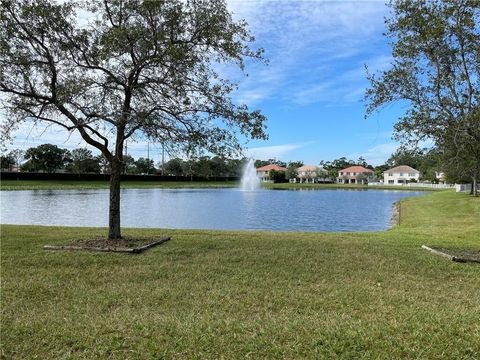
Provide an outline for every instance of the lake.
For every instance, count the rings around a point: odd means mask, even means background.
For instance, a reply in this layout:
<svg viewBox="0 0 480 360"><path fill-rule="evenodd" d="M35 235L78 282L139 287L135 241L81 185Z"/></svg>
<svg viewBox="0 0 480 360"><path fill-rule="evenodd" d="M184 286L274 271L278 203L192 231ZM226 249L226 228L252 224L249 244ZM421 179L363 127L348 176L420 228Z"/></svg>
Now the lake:
<svg viewBox="0 0 480 360"><path fill-rule="evenodd" d="M402 198L422 195L424 192L380 190L264 190L250 192L233 189L123 189L121 195L121 227L197 229L259 230L288 231L373 231L387 229L390 225L394 203ZM56 190L0 191L0 223L8 224L104 227L108 225L108 206L109 192L105 189L98 190Z"/></svg>

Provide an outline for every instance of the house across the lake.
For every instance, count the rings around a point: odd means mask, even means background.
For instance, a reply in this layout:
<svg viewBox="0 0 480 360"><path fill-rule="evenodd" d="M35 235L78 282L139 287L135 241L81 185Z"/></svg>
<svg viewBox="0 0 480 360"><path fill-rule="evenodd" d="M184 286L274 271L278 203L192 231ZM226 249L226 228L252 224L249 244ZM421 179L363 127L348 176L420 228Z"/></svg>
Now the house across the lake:
<svg viewBox="0 0 480 360"><path fill-rule="evenodd" d="M410 166L402 165L387 170L383 173L384 177L384 185L401 185L406 184L410 182L419 182L420 172Z"/></svg>
<svg viewBox="0 0 480 360"><path fill-rule="evenodd" d="M435 173L436 180L437 179L440 184L445 184L446 182L446 180L445 173L440 171L441 172L437 171Z"/></svg>
<svg viewBox="0 0 480 360"><path fill-rule="evenodd" d="M261 179L261 181L266 182L270 181L270 171L274 170L275 171L281 171L286 172L287 168L279 166L275 164L268 164L270 165L263 166L256 169L257 175L257 177Z"/></svg>
<svg viewBox="0 0 480 360"><path fill-rule="evenodd" d="M350 166L350 167L343 169L338 172L337 183L344 184L366 184L374 178L374 171L370 169L366 168L362 166Z"/></svg>
<svg viewBox="0 0 480 360"><path fill-rule="evenodd" d="M297 174L295 178L291 179L290 178L290 182L309 183L319 183L330 182L332 181L328 178L328 174L326 170L319 166L311 165L304 165L296 169Z"/></svg>

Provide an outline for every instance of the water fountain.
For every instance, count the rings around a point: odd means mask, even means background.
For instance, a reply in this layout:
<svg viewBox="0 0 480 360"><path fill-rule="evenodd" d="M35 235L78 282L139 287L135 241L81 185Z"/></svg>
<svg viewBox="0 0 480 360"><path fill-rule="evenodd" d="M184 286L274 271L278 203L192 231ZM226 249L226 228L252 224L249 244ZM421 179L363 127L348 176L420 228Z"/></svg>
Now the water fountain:
<svg viewBox="0 0 480 360"><path fill-rule="evenodd" d="M254 191L259 189L260 185L260 180L257 176L256 169L254 165L254 161L253 159L249 159L243 170L240 189L243 191Z"/></svg>

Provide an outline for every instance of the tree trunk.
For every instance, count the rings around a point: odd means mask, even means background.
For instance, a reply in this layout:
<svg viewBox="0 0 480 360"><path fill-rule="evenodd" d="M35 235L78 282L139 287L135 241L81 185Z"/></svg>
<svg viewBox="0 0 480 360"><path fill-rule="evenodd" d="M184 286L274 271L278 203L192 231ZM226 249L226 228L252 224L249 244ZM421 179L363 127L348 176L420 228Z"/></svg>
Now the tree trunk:
<svg viewBox="0 0 480 360"><path fill-rule="evenodd" d="M115 159L111 164L110 187L109 219L109 228L108 239L121 239L120 218L120 187L121 167L121 163Z"/></svg>
<svg viewBox="0 0 480 360"><path fill-rule="evenodd" d="M476 177L473 177L473 185L472 183L473 196L477 196L478 195L477 188L477 182Z"/></svg>

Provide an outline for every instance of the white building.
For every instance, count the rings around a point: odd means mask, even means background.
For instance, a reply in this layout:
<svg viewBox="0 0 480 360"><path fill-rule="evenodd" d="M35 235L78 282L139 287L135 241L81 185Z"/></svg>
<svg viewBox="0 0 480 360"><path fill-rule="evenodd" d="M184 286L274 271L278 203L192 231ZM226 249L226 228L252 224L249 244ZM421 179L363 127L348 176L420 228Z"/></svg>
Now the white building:
<svg viewBox="0 0 480 360"><path fill-rule="evenodd" d="M312 165L305 165L296 169L297 175L293 182L308 183L329 182L327 171L321 167Z"/></svg>
<svg viewBox="0 0 480 360"><path fill-rule="evenodd" d="M439 183L442 184L446 183L445 175L444 172L437 172L436 170L435 175L435 176Z"/></svg>
<svg viewBox="0 0 480 360"><path fill-rule="evenodd" d="M351 166L341 170L338 172L337 183L344 184L367 184L373 180L374 176L374 171L370 169L360 166L354 165L356 166Z"/></svg>
<svg viewBox="0 0 480 360"><path fill-rule="evenodd" d="M279 171L286 172L288 168L277 166L279 165L274 164L270 164L265 166L257 168L256 169L257 177L262 180L261 181L265 182L269 182L271 181L270 176L270 171L274 170L275 171Z"/></svg>
<svg viewBox="0 0 480 360"><path fill-rule="evenodd" d="M420 173L419 171L409 166L403 165L402 166L398 166L391 169L387 170L383 173L384 179L384 185L401 185L406 184L410 182L419 182Z"/></svg>

